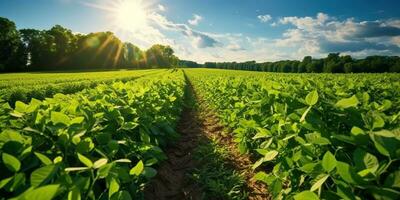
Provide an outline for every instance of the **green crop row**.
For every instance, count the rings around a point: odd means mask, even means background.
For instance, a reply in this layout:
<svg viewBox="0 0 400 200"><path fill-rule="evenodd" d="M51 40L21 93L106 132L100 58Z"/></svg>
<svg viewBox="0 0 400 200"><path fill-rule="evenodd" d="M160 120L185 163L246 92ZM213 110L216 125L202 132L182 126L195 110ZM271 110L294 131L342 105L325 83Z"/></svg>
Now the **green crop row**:
<svg viewBox="0 0 400 200"><path fill-rule="evenodd" d="M325 199L400 199L400 77L395 74L387 74L371 75L367 74L335 75L322 74L316 75L294 75L198 69L190 69L185 71L194 88L215 110L224 124L231 129L240 150L252 154L256 159L252 168L258 172L254 178L268 185L269 191L274 199L291 199L302 200Z"/></svg>
<svg viewBox="0 0 400 200"><path fill-rule="evenodd" d="M17 75L13 74L4 74L0 75L0 98L8 102L13 106L16 101L29 102L31 98L42 100L48 97L52 97L55 93L71 94L87 88L92 88L101 83L111 83L117 80L125 82L147 75L159 72L163 70L138 70L134 71L103 72L79 73L70 73L62 74L64 73L41 74L30 74L30 76L25 76L26 74Z"/></svg>
<svg viewBox="0 0 400 200"><path fill-rule="evenodd" d="M6 102L0 105L0 199L81 199L133 199L142 198L141 192L145 183L158 172L151 167L166 158L161 148L168 142L177 138L178 134L174 131L183 103L185 81L182 71L178 71L148 76L124 83L119 81L109 84L101 84L94 88L85 90L71 95L57 94L42 101L33 98L28 104L17 101L14 110Z"/></svg>

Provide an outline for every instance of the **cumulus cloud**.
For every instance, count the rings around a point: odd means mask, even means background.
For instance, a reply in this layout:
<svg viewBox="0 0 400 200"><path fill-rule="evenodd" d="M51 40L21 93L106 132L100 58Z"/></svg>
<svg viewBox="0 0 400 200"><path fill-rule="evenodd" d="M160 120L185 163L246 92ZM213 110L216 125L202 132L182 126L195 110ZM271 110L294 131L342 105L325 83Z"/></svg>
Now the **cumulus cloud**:
<svg viewBox="0 0 400 200"><path fill-rule="evenodd" d="M188 20L188 23L191 25L196 26L198 25L201 20L202 22L203 17L199 15L195 14L193 15L193 19Z"/></svg>
<svg viewBox="0 0 400 200"><path fill-rule="evenodd" d="M164 12L166 9L163 5L159 4L158 3L158 7L157 5L159 11Z"/></svg>
<svg viewBox="0 0 400 200"><path fill-rule="evenodd" d="M257 18L261 21L259 22L265 23L271 20L272 19L271 15L267 15L269 14L265 15L258 15Z"/></svg>
<svg viewBox="0 0 400 200"><path fill-rule="evenodd" d="M220 44L219 43L219 42L209 34L198 31L195 30L189 27L188 25L184 24L175 23L167 19L166 17L156 13L152 13L154 14L151 16L152 22L165 29L176 31L180 32L191 40L193 46L199 48L214 47Z"/></svg>
<svg viewBox="0 0 400 200"><path fill-rule="evenodd" d="M325 54L331 52L348 52L349 54L360 55L356 52L377 52L388 55L393 55L400 52L400 47L396 44L397 38L400 34L400 29L397 25L397 20L385 21L380 20L374 21L357 21L353 18L349 18L341 21L324 13L319 13L314 17L307 16L305 17L282 17L276 24L292 26L283 33L282 38L275 40L275 45L281 47L286 47L301 52L305 55Z"/></svg>

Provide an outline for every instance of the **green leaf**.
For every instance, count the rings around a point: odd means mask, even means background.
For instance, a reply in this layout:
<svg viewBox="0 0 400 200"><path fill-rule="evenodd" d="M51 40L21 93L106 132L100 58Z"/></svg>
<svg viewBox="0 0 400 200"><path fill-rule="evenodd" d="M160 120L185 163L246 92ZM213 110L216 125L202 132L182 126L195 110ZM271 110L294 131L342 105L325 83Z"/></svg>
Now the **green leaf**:
<svg viewBox="0 0 400 200"><path fill-rule="evenodd" d="M311 92L306 96L305 100L307 104L307 105L311 106L316 104L318 101L319 95L318 97L318 92L315 90Z"/></svg>
<svg viewBox="0 0 400 200"><path fill-rule="evenodd" d="M326 138L321 136L321 134L317 132L312 132L314 133L305 134L305 136L308 142L315 144L322 145L326 145L331 144L330 140Z"/></svg>
<svg viewBox="0 0 400 200"><path fill-rule="evenodd" d="M385 180L384 185L387 187L397 188L400 189L400 170L398 170L394 172L389 175L388 176Z"/></svg>
<svg viewBox="0 0 400 200"><path fill-rule="evenodd" d="M54 174L56 168L55 165L48 165L37 169L31 173L30 182L31 182L31 186L36 187L45 182Z"/></svg>
<svg viewBox="0 0 400 200"><path fill-rule="evenodd" d="M39 160L45 165L51 165L52 163L52 161L46 156L45 155L38 152L34 152L34 153Z"/></svg>
<svg viewBox="0 0 400 200"><path fill-rule="evenodd" d="M256 129L258 130L258 133L251 139L257 139L270 137L271 135L270 131L266 129L260 128Z"/></svg>
<svg viewBox="0 0 400 200"><path fill-rule="evenodd" d="M7 178L0 181L0 189L3 188L6 184L7 186L7 182L8 184L14 177L13 176L8 178Z"/></svg>
<svg viewBox="0 0 400 200"><path fill-rule="evenodd" d="M89 169L91 168L85 167L68 167L70 168L65 168L66 173L67 172L74 171L84 171Z"/></svg>
<svg viewBox="0 0 400 200"><path fill-rule="evenodd" d="M300 122L304 122L306 117L310 110L311 110L312 106L309 106L306 110L302 115L300 119Z"/></svg>
<svg viewBox="0 0 400 200"><path fill-rule="evenodd" d="M319 189L322 185L329 177L329 175L324 175L324 176L314 183L311 188L310 191L312 191L312 192Z"/></svg>
<svg viewBox="0 0 400 200"><path fill-rule="evenodd" d="M85 165L90 168L94 167L93 166L93 164L91 160L84 156L79 153L76 155L78 155L78 159Z"/></svg>
<svg viewBox="0 0 400 200"><path fill-rule="evenodd" d="M71 124L81 124L84 120L86 118L82 117L76 117L72 119L70 123Z"/></svg>
<svg viewBox="0 0 400 200"><path fill-rule="evenodd" d="M343 162L337 161L337 172L344 181L351 184L364 184L363 180L361 178L354 170L349 164Z"/></svg>
<svg viewBox="0 0 400 200"><path fill-rule="evenodd" d="M131 175L139 176L143 171L144 169L144 165L141 159L136 165L136 166L131 169L129 173Z"/></svg>
<svg viewBox="0 0 400 200"><path fill-rule="evenodd" d="M131 163L131 160L127 159L117 159L119 160L115 160L114 162L119 163Z"/></svg>
<svg viewBox="0 0 400 200"><path fill-rule="evenodd" d="M100 178L104 178L108 176L110 171L114 165L114 163L110 163L108 164L107 164L99 168L97 172L99 177Z"/></svg>
<svg viewBox="0 0 400 200"><path fill-rule="evenodd" d="M147 178L149 179L155 176L156 176L157 172L154 168L149 167L145 167L143 171L143 175Z"/></svg>
<svg viewBox="0 0 400 200"><path fill-rule="evenodd" d="M352 96L352 97L339 100L335 105L336 107L343 108L356 107L359 103L359 101L355 95Z"/></svg>
<svg viewBox="0 0 400 200"><path fill-rule="evenodd" d="M70 119L68 116L63 113L53 111L52 113L51 111L51 120L56 126L56 124L60 124L69 125L71 120Z"/></svg>
<svg viewBox="0 0 400 200"><path fill-rule="evenodd" d="M111 178L111 180L109 186L109 198L111 198L111 196L115 193L119 191L120 186L118 182L115 178Z"/></svg>
<svg viewBox="0 0 400 200"><path fill-rule="evenodd" d="M93 168L96 169L97 169L105 165L106 163L107 165L108 160L105 158L103 158L98 160L93 164Z"/></svg>
<svg viewBox="0 0 400 200"><path fill-rule="evenodd" d="M21 164L19 160L15 157L12 155L5 153L2 154L2 159L5 166L10 170L14 172L18 172L20 170Z"/></svg>
<svg viewBox="0 0 400 200"><path fill-rule="evenodd" d="M375 187L377 186L368 189L369 193L371 193L374 198L374 199L381 200L392 200L399 199L400 197L400 191L391 188Z"/></svg>
<svg viewBox="0 0 400 200"><path fill-rule="evenodd" d="M270 184L269 179L268 173L267 175L265 172L261 171L259 172L256 174L255 174L253 178L258 181L260 181L264 182L264 183L269 185Z"/></svg>
<svg viewBox="0 0 400 200"><path fill-rule="evenodd" d="M264 159L263 157L264 162L266 161L270 161L274 159L278 154L278 151L274 150L271 151L265 154Z"/></svg>
<svg viewBox="0 0 400 200"><path fill-rule="evenodd" d="M22 197L17 199L26 200L52 200L55 196L59 187L59 185L58 184L54 184L52 185L48 185L37 188L24 193Z"/></svg>
<svg viewBox="0 0 400 200"><path fill-rule="evenodd" d="M383 118L378 114L374 114L372 115L373 119L373 127L371 128L375 129L384 127L385 123Z"/></svg>
<svg viewBox="0 0 400 200"><path fill-rule="evenodd" d="M377 158L373 155L361 149L362 148L358 148L354 151L353 156L353 160L356 165L360 170L366 169L370 169L370 170L373 174L379 167L379 162Z"/></svg>
<svg viewBox="0 0 400 200"><path fill-rule="evenodd" d="M380 131L374 132L370 132L370 137L374 143L375 147L381 154L386 156L389 157L396 157L397 155L397 151L400 147L400 141L394 133L390 131L386 130L382 130Z"/></svg>
<svg viewBox="0 0 400 200"><path fill-rule="evenodd" d="M63 158L60 156L58 156L53 160L54 164L56 164L62 162Z"/></svg>
<svg viewBox="0 0 400 200"><path fill-rule="evenodd" d="M81 194L79 190L79 189L76 188L72 190L68 193L68 200L81 200Z"/></svg>
<svg viewBox="0 0 400 200"><path fill-rule="evenodd" d="M353 128L352 126L351 133L353 136L364 135L365 133L361 128L354 126Z"/></svg>
<svg viewBox="0 0 400 200"><path fill-rule="evenodd" d="M26 112L26 110L28 106L28 105L20 101L17 101L15 104L15 110L20 113L22 113Z"/></svg>
<svg viewBox="0 0 400 200"><path fill-rule="evenodd" d="M129 192L128 192L124 190L123 191L119 191L118 193L113 194L113 195L110 200L132 200L132 198Z"/></svg>
<svg viewBox="0 0 400 200"><path fill-rule="evenodd" d="M310 191L303 191L303 192L296 194L294 197L295 200L319 200L319 197L314 193Z"/></svg>
<svg viewBox="0 0 400 200"><path fill-rule="evenodd" d="M324 155L322 161L322 166L327 173L328 171L328 173L333 170L336 166L337 162L335 157L331 152L327 151Z"/></svg>

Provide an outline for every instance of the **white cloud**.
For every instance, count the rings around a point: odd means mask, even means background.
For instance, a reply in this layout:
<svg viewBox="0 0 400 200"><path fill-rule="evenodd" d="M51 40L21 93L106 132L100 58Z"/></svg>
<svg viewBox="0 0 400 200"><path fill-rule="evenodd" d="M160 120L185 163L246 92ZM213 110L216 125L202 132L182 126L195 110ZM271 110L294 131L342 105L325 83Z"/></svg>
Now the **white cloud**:
<svg viewBox="0 0 400 200"><path fill-rule="evenodd" d="M265 23L271 20L272 19L271 15L267 15L269 14L265 15L258 15L257 18L261 21L259 22Z"/></svg>
<svg viewBox="0 0 400 200"><path fill-rule="evenodd" d="M193 15L193 19L188 20L188 23L191 25L196 26L200 23L199 22L203 20L203 17L199 15L195 14Z"/></svg>
<svg viewBox="0 0 400 200"><path fill-rule="evenodd" d="M400 28L395 26L396 21L365 21L357 22L352 17L341 21L322 13L318 13L316 17L284 17L280 19L278 23L282 25L289 25L293 26L285 31L280 38L275 40L274 44L279 47L285 47L290 49L294 52L302 52L303 55L320 55L332 52L347 52L348 54L361 55L359 52L377 52L382 54L391 55L400 54L400 48L396 44L396 37L400 35Z"/></svg>
<svg viewBox="0 0 400 200"><path fill-rule="evenodd" d="M219 42L209 34L194 30L187 25L185 24L179 24L168 20L165 16L155 13L153 13L150 18L156 25L164 29L169 30L181 32L184 36L188 37L191 41L193 46L197 48L201 48L214 47L220 44L219 43Z"/></svg>
<svg viewBox="0 0 400 200"><path fill-rule="evenodd" d="M163 12L167 10L166 9L163 5L159 4L158 3L158 7L157 5L159 11Z"/></svg>

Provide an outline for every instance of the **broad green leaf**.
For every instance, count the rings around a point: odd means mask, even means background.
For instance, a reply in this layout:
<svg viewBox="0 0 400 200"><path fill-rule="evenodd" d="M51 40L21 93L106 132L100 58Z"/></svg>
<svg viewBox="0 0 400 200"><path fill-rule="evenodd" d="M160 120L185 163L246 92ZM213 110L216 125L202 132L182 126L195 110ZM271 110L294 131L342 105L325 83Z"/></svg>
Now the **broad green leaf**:
<svg viewBox="0 0 400 200"><path fill-rule="evenodd" d="M111 196L115 193L119 191L120 186L118 182L115 178L111 178L109 185L109 198L111 198Z"/></svg>
<svg viewBox="0 0 400 200"><path fill-rule="evenodd" d="M270 131L266 129L260 128L258 128L257 131L258 131L257 134L251 139L256 139L270 137L271 135Z"/></svg>
<svg viewBox="0 0 400 200"><path fill-rule="evenodd" d="M24 200L52 200L56 195L59 186L58 184L54 184L52 185L48 185L37 188L29 191L25 193L20 197L17 199Z"/></svg>
<svg viewBox="0 0 400 200"><path fill-rule="evenodd" d="M45 165L50 165L54 163L46 156L45 155L38 152L34 152L35 156Z"/></svg>
<svg viewBox="0 0 400 200"><path fill-rule="evenodd" d="M76 155L78 155L78 159L85 165L90 168L94 167L93 166L93 165L92 161L88 158L84 156L79 153Z"/></svg>
<svg viewBox="0 0 400 200"><path fill-rule="evenodd" d="M274 150L271 151L265 154L264 158L263 158L266 163L266 161L270 161L272 160L278 155L278 151Z"/></svg>
<svg viewBox="0 0 400 200"><path fill-rule="evenodd" d="M373 127L371 128L375 129L384 127L385 123L383 118L378 114L373 114Z"/></svg>
<svg viewBox="0 0 400 200"><path fill-rule="evenodd" d="M70 123L71 124L81 124L84 120L86 118L82 117L76 117L72 119Z"/></svg>
<svg viewBox="0 0 400 200"><path fill-rule="evenodd" d="M144 165L141 159L136 165L136 166L131 169L129 173L131 175L139 176L143 171L144 169Z"/></svg>
<svg viewBox="0 0 400 200"><path fill-rule="evenodd" d="M321 136L321 134L317 132L312 132L314 133L305 134L305 136L308 142L313 143L311 144L326 145L331 144L330 140L326 138Z"/></svg>
<svg viewBox="0 0 400 200"><path fill-rule="evenodd" d="M294 197L295 200L319 200L319 197L314 193L310 191L303 191L303 192L296 194Z"/></svg>
<svg viewBox="0 0 400 200"><path fill-rule="evenodd" d="M394 138L396 137L391 137L391 132L383 130L383 131L376 132L370 133L370 137L372 140L377 151L383 155L390 157L392 152L393 153L396 152L398 144L399 143L397 139Z"/></svg>
<svg viewBox="0 0 400 200"><path fill-rule="evenodd" d="M365 133L363 130L358 127L354 126L353 128L352 126L351 133L353 136L364 135Z"/></svg>
<svg viewBox="0 0 400 200"><path fill-rule="evenodd" d="M370 170L373 174L379 167L379 162L377 158L373 155L365 151L360 148L358 148L354 151L353 156L353 160L356 165L359 169L370 169Z"/></svg>
<svg viewBox="0 0 400 200"><path fill-rule="evenodd" d="M400 170L398 170L394 172L389 175L385 180L384 186L385 185L387 187L396 188L400 189Z"/></svg>
<svg viewBox="0 0 400 200"><path fill-rule="evenodd" d="M156 176L157 172L154 168L149 167L145 167L143 171L143 175L147 178L149 179L155 176Z"/></svg>
<svg viewBox="0 0 400 200"><path fill-rule="evenodd" d="M354 170L349 164L343 162L337 161L337 172L344 181L351 184L364 184L364 182L361 178Z"/></svg>
<svg viewBox="0 0 400 200"><path fill-rule="evenodd" d="M313 91L311 92L306 96L305 100L307 104L307 105L311 106L316 104L318 101L319 95L318 97L318 93L317 91Z"/></svg>
<svg viewBox="0 0 400 200"><path fill-rule="evenodd" d="M76 188L72 190L68 193L68 200L81 200L81 194L79 190L79 189Z"/></svg>
<svg viewBox="0 0 400 200"><path fill-rule="evenodd" d="M6 178L0 181L0 190L2 188L10 182L14 177L8 177L10 178Z"/></svg>
<svg viewBox="0 0 400 200"><path fill-rule="evenodd" d="M322 185L329 177L329 175L324 175L324 176L315 182L312 186L310 190L311 191L313 192L314 191L319 189Z"/></svg>
<svg viewBox="0 0 400 200"><path fill-rule="evenodd" d="M255 174L253 178L256 180L261 181L267 184L269 184L268 177L268 176L265 172L261 171L259 172L256 174Z"/></svg>
<svg viewBox="0 0 400 200"><path fill-rule="evenodd" d="M62 162L63 158L60 156L58 156L53 160L54 164L56 164Z"/></svg>
<svg viewBox="0 0 400 200"><path fill-rule="evenodd" d="M377 186L368 189L369 193L371 193L374 198L374 199L383 200L392 200L399 199L400 197L400 191L395 189L390 188L376 187Z"/></svg>
<svg viewBox="0 0 400 200"><path fill-rule="evenodd" d="M45 182L54 174L56 167L55 165L49 165L42 167L33 171L30 178L31 186L36 187Z"/></svg>
<svg viewBox="0 0 400 200"><path fill-rule="evenodd" d="M260 165L264 163L264 157L261 158L254 163L252 167L253 171L254 170L260 166Z"/></svg>
<svg viewBox="0 0 400 200"><path fill-rule="evenodd" d="M93 168L96 169L97 169L105 165L106 163L107 165L108 160L106 158L102 158L100 159L94 162L96 163L93 164Z"/></svg>
<svg viewBox="0 0 400 200"><path fill-rule="evenodd" d="M114 163L109 163L105 165L104 165L98 169L97 173L98 173L99 178L104 178L108 176L110 171L114 165Z"/></svg>
<svg viewBox="0 0 400 200"><path fill-rule="evenodd" d="M132 198L129 192L128 192L124 190L113 194L113 196L109 199L112 200L132 200Z"/></svg>
<svg viewBox="0 0 400 200"><path fill-rule="evenodd" d="M70 118L66 115L63 113L53 111L52 113L51 111L51 121L55 124L60 124L69 125L70 123Z"/></svg>
<svg viewBox="0 0 400 200"><path fill-rule="evenodd" d="M14 172L18 172L20 170L21 164L19 160L15 157L12 155L6 153L2 153L2 157L3 163L8 169Z"/></svg>
<svg viewBox="0 0 400 200"><path fill-rule="evenodd" d="M352 96L352 97L339 100L335 105L336 107L343 108L355 107L356 106L359 104L359 101L355 95Z"/></svg>
<svg viewBox="0 0 400 200"><path fill-rule="evenodd" d="M20 101L17 101L15 104L15 110L20 113L22 113L26 112L26 110L28 107L28 105Z"/></svg>
<svg viewBox="0 0 400 200"><path fill-rule="evenodd" d="M322 161L322 166L327 173L328 171L328 173L333 170L336 166L337 162L335 157L331 152L327 151L324 155Z"/></svg>

